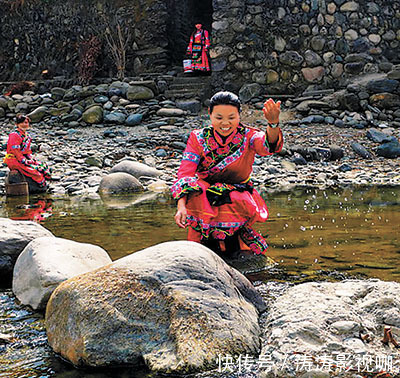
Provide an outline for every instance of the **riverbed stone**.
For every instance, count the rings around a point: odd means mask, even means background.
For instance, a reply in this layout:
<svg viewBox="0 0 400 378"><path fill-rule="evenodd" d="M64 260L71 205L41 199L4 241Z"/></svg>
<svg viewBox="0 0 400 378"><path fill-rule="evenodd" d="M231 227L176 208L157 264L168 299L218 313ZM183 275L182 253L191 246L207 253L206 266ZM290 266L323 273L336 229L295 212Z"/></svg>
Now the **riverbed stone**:
<svg viewBox="0 0 400 378"><path fill-rule="evenodd" d="M22 304L31 306L35 310L39 310L44 309L51 294L60 283L79 274L85 273L110 263L113 262L104 249L98 246L55 237L41 237L35 239L28 244L19 256L14 267L12 288L13 292Z"/></svg>
<svg viewBox="0 0 400 378"><path fill-rule="evenodd" d="M258 311L265 310L265 304L258 293L247 279L207 248L197 243L185 241L174 241L160 244L131 254L107 266L63 282L53 293L47 306L45 323L49 342L54 351L78 366L103 366L129 364L136 365L143 361L151 371L168 373L182 373L199 370L215 366L218 355L258 354L260 346L260 329L258 323Z"/></svg>
<svg viewBox="0 0 400 378"><path fill-rule="evenodd" d="M184 115L185 115L186 112L182 109L178 108L162 108L157 111L157 115L163 117L180 117Z"/></svg>
<svg viewBox="0 0 400 378"><path fill-rule="evenodd" d="M137 178L127 173L121 172L114 172L116 173L111 173L103 177L99 185L99 193L107 195L108 194L112 194L127 193L134 192L143 191L144 189L142 185Z"/></svg>
<svg viewBox="0 0 400 378"><path fill-rule="evenodd" d="M387 158L393 159L399 157L400 157L400 146L399 142L397 140L386 143L385 143L381 145L377 148L377 155L380 156Z"/></svg>
<svg viewBox="0 0 400 378"><path fill-rule="evenodd" d="M396 109L400 107L400 96L396 94L390 93L380 93L370 96L369 101L371 105L377 107L377 108L388 109L392 109L392 108Z"/></svg>
<svg viewBox="0 0 400 378"><path fill-rule="evenodd" d="M385 143L396 141L397 141L397 138L393 136L378 130L378 129L373 128L369 128L366 135L369 139L375 142L380 144Z"/></svg>
<svg viewBox="0 0 400 378"><path fill-rule="evenodd" d="M304 371L299 375L299 362L303 360L305 356L328 356L337 362L336 356L338 352L342 353L347 356L346 362L347 366L353 366L367 354L371 356L386 355L395 349L390 349L381 342L384 326L391 326L394 331L400 324L400 312L398 304L398 297L400 293L400 284L396 282L385 282L378 280L348 280L338 283L307 283L294 286L290 288L274 302L266 315L261 356L270 356L269 365L283 367L276 375L272 374L266 368L259 376L263 378L282 377L320 377L321 375L307 375L312 370L326 372L317 361L310 359L310 363ZM368 334L373 341L369 343L361 341L360 334L364 335ZM352 378L358 376L351 373Z"/></svg>
<svg viewBox="0 0 400 378"><path fill-rule="evenodd" d="M96 105L89 108L83 112L82 116L82 120L87 123L91 124L95 124L100 123L103 121L103 110L101 106Z"/></svg>
<svg viewBox="0 0 400 378"><path fill-rule="evenodd" d="M35 222L29 221L18 221L5 218L0 218L0 283L8 285L11 283L12 273L16 260L28 243L37 238L42 237L53 237L53 234L42 226Z"/></svg>
<svg viewBox="0 0 400 378"><path fill-rule="evenodd" d="M122 172L127 173L139 179L141 176L152 177L157 177L161 175L161 171L142 163L135 161L126 159L120 162L113 167L110 172L113 173L118 172Z"/></svg>
<svg viewBox="0 0 400 378"><path fill-rule="evenodd" d="M29 118L30 118L32 123L37 123L43 120L43 119L47 113L48 109L48 107L44 106L40 106L31 112L27 114Z"/></svg>
<svg viewBox="0 0 400 378"><path fill-rule="evenodd" d="M397 80L389 79L375 79L377 80L372 79L367 83L366 88L368 92L372 94L381 93L394 93L394 92L397 88L399 86L399 82Z"/></svg>
<svg viewBox="0 0 400 378"><path fill-rule="evenodd" d="M126 92L126 96L128 100L132 101L141 100L149 100L154 98L154 92L149 88L144 86L136 85L132 85L134 86L129 86L129 87Z"/></svg>

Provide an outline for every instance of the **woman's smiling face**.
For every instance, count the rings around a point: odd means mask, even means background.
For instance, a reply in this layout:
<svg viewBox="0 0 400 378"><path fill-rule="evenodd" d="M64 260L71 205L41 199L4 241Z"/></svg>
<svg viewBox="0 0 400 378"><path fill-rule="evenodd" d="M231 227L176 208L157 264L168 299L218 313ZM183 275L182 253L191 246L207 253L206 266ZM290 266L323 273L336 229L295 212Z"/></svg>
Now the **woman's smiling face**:
<svg viewBox="0 0 400 378"><path fill-rule="evenodd" d="M212 127L221 135L225 137L228 136L238 128L240 120L239 112L236 106L230 105L215 105L212 112L209 113L211 121Z"/></svg>

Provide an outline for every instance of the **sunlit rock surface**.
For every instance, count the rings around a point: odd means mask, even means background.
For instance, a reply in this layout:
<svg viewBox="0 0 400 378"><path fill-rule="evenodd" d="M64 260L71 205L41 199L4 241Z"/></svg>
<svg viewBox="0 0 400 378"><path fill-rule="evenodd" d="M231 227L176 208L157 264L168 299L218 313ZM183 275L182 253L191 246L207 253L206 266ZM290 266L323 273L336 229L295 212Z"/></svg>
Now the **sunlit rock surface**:
<svg viewBox="0 0 400 378"><path fill-rule="evenodd" d="M260 350L260 329L258 323L258 310L263 310L265 305L259 294L245 277L225 263L214 253L200 244L184 241L163 243L129 255L104 268L73 278L61 284L50 297L46 312L46 326L49 342L53 350L76 365L100 366L144 363L152 370L164 372L184 372L215 367L218 354L258 354Z"/></svg>
<svg viewBox="0 0 400 378"><path fill-rule="evenodd" d="M264 369L261 377L317 377L321 375L312 375L311 370L318 371L325 376L332 376L335 365L340 365L340 356L345 356L341 377L354 377L358 366L361 372L366 367L364 356L370 356L369 372L386 370L377 364L377 356L396 357L397 350L393 344L385 345L381 342L385 326L390 326L395 339L400 340L400 284L395 282L385 282L377 280L350 280L337 283L307 283L298 285L289 289L273 303L265 320L265 328L261 356L268 356L271 360L269 365L274 367L268 371ZM356 369L346 372L344 367ZM322 369L321 360L326 365ZM400 369L393 365L392 369Z"/></svg>
<svg viewBox="0 0 400 378"><path fill-rule="evenodd" d="M11 283L12 273L14 265L19 255L30 241L36 238L43 237L53 237L52 233L37 223L30 221L16 221L5 218L0 218L0 284L7 284Z"/></svg>
<svg viewBox="0 0 400 378"><path fill-rule="evenodd" d="M35 310L45 308L50 295L61 282L78 275L98 268L112 262L107 252L102 248L95 245L84 243L80 243L70 240L59 238L40 237L30 242L25 248L18 258L14 268L12 289L14 293L22 304L29 305Z"/></svg>

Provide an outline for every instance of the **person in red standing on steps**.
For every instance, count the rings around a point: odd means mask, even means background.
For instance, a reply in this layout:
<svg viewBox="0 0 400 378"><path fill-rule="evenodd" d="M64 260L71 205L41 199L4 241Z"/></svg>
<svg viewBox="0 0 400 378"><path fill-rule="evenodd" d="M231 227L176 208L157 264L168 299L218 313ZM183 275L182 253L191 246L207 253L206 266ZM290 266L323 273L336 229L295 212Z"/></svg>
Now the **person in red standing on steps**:
<svg viewBox="0 0 400 378"><path fill-rule="evenodd" d="M191 59L191 72L210 72L210 66L208 56L208 51L210 46L210 42L208 30L203 29L201 22L195 25L195 29L191 35L189 44L186 53L187 57Z"/></svg>
<svg viewBox="0 0 400 378"><path fill-rule="evenodd" d="M40 188L47 189L46 179L51 179L51 171L47 164L39 161L33 158L31 150L31 143L32 139L27 132L30 126L30 118L24 115L18 114L16 117L16 129L12 132L9 135L7 146L7 153L3 161L7 165L10 170L16 170L25 176L29 177L37 183Z"/></svg>
<svg viewBox="0 0 400 378"><path fill-rule="evenodd" d="M264 131L240 123L240 102L238 97L230 92L218 92L210 100L209 112L211 125L202 129L191 131L176 180L171 189L173 197L177 200L176 224L182 228L188 227L188 240L202 243L217 252L233 253L239 250L250 250L255 254L264 254L268 246L263 237L253 229L252 225L256 222L265 222L269 216L267 206L251 182L251 174L255 155L267 156L280 151L283 145L282 131L279 126L280 102L269 99L264 103L263 113L269 124Z"/></svg>

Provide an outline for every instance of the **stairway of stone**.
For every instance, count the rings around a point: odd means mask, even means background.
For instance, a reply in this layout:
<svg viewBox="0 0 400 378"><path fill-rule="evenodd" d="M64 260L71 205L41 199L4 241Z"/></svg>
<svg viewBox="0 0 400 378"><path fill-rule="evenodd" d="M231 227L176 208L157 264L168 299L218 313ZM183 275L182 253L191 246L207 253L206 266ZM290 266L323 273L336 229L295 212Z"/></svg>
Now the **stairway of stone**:
<svg viewBox="0 0 400 378"><path fill-rule="evenodd" d="M168 90L165 91L164 96L168 99L174 100L195 99L202 101L209 97L210 88L211 80L210 76L188 76L192 74L183 74L174 77L171 83L170 81Z"/></svg>

